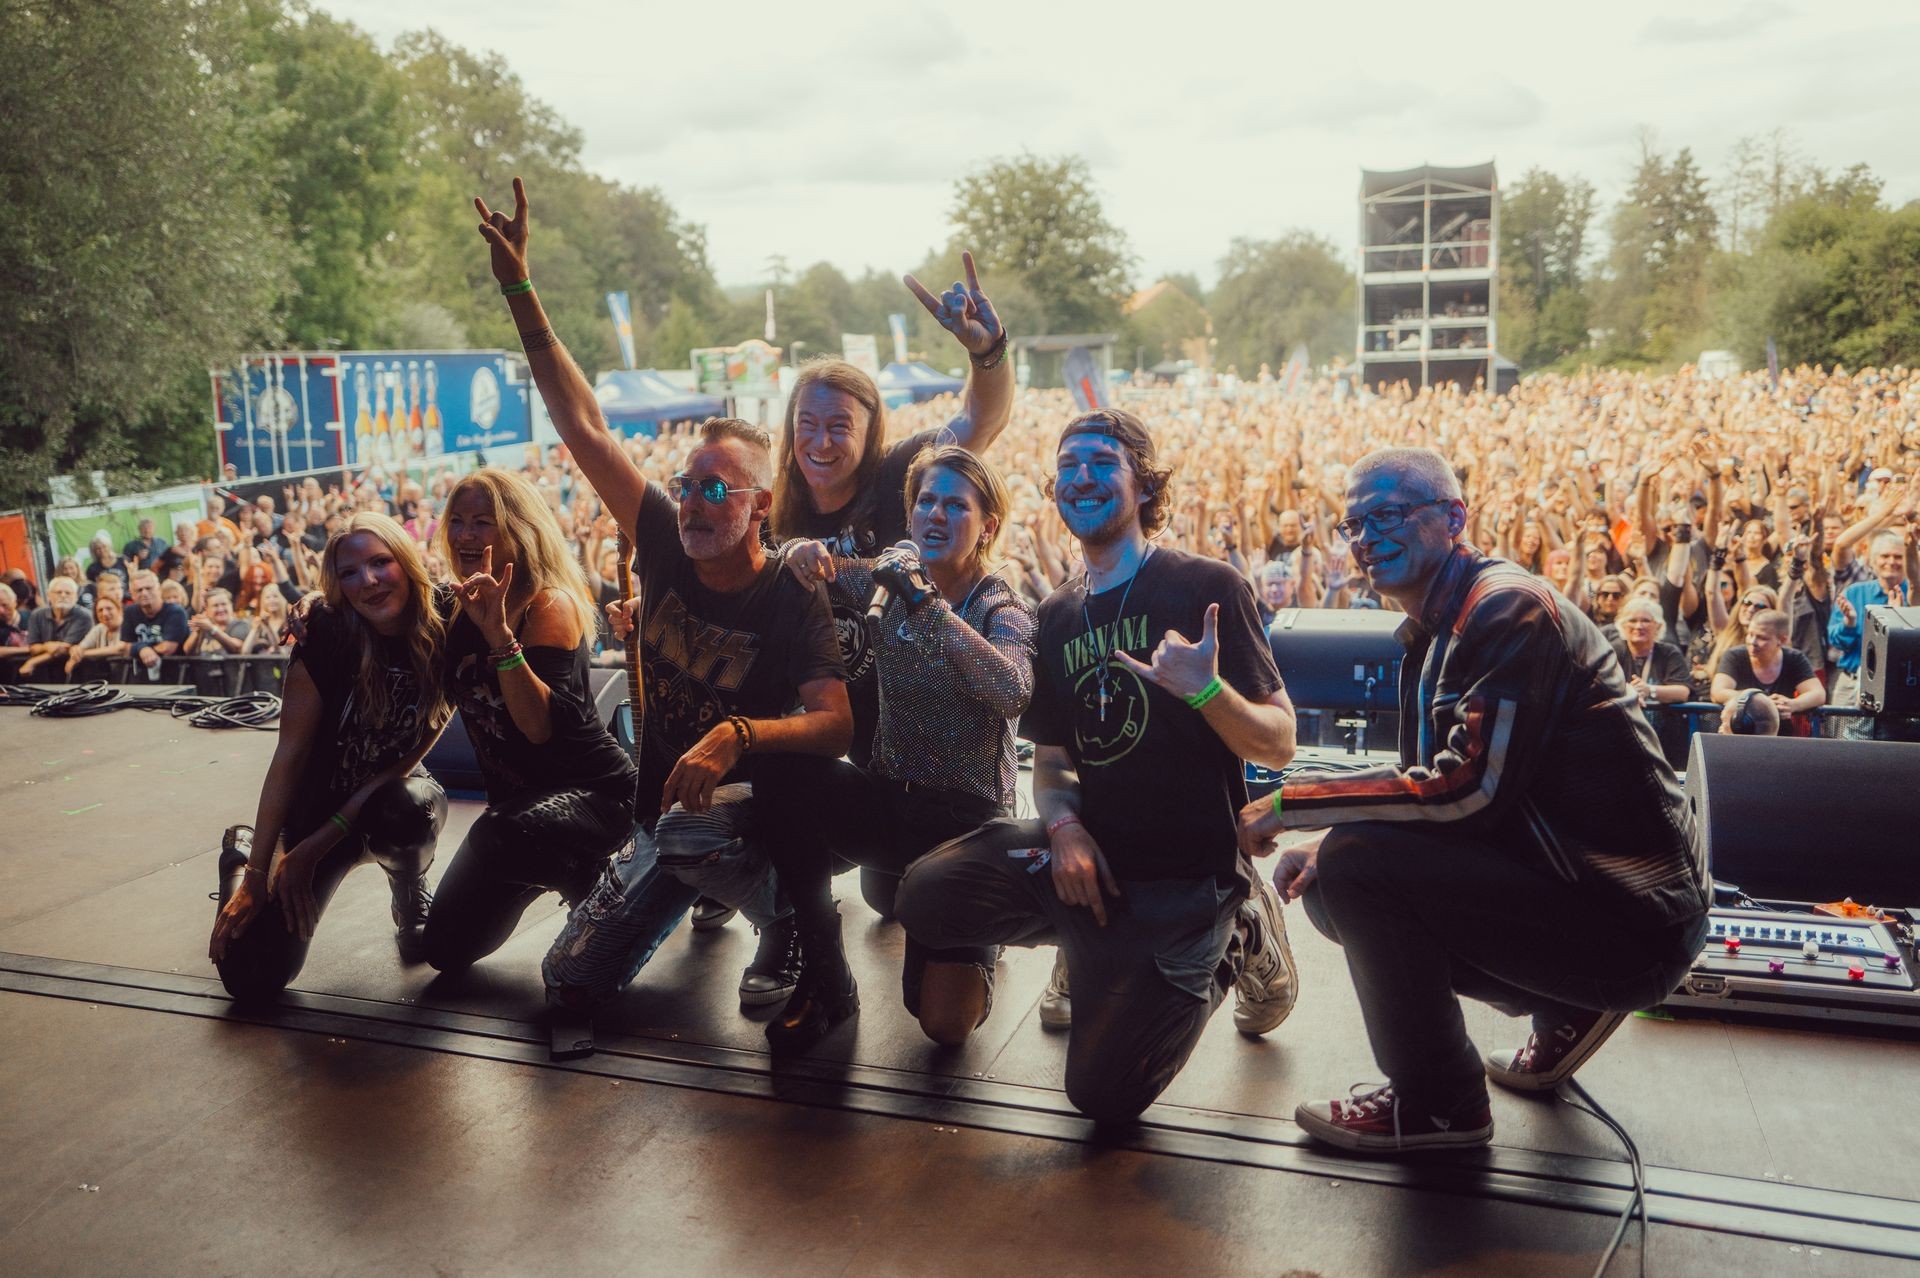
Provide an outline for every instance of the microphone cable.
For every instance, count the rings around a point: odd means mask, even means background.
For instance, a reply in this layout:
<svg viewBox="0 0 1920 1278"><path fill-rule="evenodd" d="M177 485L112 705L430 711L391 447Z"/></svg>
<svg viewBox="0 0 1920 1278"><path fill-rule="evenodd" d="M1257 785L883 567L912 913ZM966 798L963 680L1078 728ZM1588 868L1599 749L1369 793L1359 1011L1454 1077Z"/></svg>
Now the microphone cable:
<svg viewBox="0 0 1920 1278"><path fill-rule="evenodd" d="M0 686L0 705L28 706L34 716L53 718L87 717L123 709L163 710L195 727L210 729L247 728L272 731L281 711L281 700L276 694L256 692L230 697L188 695L179 697L139 696L100 680L56 691L26 686Z"/></svg>
<svg viewBox="0 0 1920 1278"><path fill-rule="evenodd" d="M1625 1208L1594 1272L1594 1278L1604 1278L1637 1212L1639 1220L1639 1241L1638 1272L1641 1278L1645 1278L1648 1242L1647 1199L1644 1166L1637 1146L1625 1128L1605 1110L1577 1080L1570 1075L1555 1090L1555 1095L1570 1106L1598 1120L1610 1129L1626 1150L1631 1171L1633 1188Z"/></svg>

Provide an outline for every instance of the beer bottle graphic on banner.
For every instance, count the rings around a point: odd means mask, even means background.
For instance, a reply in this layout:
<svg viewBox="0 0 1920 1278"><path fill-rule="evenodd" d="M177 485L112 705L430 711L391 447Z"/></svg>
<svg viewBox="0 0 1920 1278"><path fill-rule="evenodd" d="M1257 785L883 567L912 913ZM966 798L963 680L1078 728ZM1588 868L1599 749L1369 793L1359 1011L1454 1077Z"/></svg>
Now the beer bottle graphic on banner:
<svg viewBox="0 0 1920 1278"><path fill-rule="evenodd" d="M390 384L384 362L376 362L373 367L373 378L376 408L375 412L371 462L381 464L392 462L389 408Z"/></svg>
<svg viewBox="0 0 1920 1278"><path fill-rule="evenodd" d="M355 444L354 460L363 461L370 457L373 421L370 405L369 371L365 363L356 363L353 367L353 390L355 406L354 430Z"/></svg>
<svg viewBox="0 0 1920 1278"><path fill-rule="evenodd" d="M409 360L407 364L408 397L409 401L408 426L408 443L410 454L415 457L425 456L424 419L420 365L418 360Z"/></svg>
<svg viewBox="0 0 1920 1278"><path fill-rule="evenodd" d="M436 361L429 359L424 362L423 377L426 402L423 417L423 427L425 438L425 455L438 456L444 452L443 421L438 402L439 387Z"/></svg>
<svg viewBox="0 0 1920 1278"><path fill-rule="evenodd" d="M393 390L392 403L391 433L394 459L398 463L404 463L410 456L409 411L407 406L406 387L401 362L396 359L391 365L389 374Z"/></svg>

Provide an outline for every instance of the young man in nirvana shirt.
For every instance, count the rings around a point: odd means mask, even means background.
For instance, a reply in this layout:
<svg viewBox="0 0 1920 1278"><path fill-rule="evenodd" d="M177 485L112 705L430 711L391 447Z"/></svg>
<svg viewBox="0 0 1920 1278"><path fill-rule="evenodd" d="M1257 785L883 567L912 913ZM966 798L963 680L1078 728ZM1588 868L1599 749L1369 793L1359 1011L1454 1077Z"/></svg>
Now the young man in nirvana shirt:
<svg viewBox="0 0 1920 1278"><path fill-rule="evenodd" d="M743 1002L783 1002L797 981L795 936L781 921L768 860L752 836L781 827L781 810L806 802L805 757L838 758L851 740L852 722L833 625L823 586L802 584L764 554L759 535L771 502L772 450L765 431L735 419L709 419L669 491L647 481L608 431L593 389L554 335L529 279L526 256L528 220L524 188L516 178L514 217L481 209L495 276L507 294L537 388L575 462L633 542L645 681L635 844L573 911L543 965L551 1000L581 1008L610 997L631 979L701 894L739 908L763 930L762 948L741 984Z"/></svg>
<svg viewBox="0 0 1920 1278"><path fill-rule="evenodd" d="M1225 564L1150 544L1171 511L1170 470L1157 466L1152 442L1137 417L1102 409L1069 422L1057 447L1056 505L1084 551L1088 574L1052 593L1039 610L1033 696L1021 732L1037 744L1034 787L1038 821L999 820L931 852L909 869L899 890L898 917L917 942L940 949L999 944L1059 944L1073 995L1065 1090L1078 1109L1099 1121L1130 1121L1160 1094L1182 1067L1228 987L1237 987L1236 1025L1246 1034L1263 1034L1283 1021L1295 999L1295 978L1276 895L1238 853L1234 816L1245 799L1242 758L1280 768L1294 755L1295 722L1245 579Z"/></svg>

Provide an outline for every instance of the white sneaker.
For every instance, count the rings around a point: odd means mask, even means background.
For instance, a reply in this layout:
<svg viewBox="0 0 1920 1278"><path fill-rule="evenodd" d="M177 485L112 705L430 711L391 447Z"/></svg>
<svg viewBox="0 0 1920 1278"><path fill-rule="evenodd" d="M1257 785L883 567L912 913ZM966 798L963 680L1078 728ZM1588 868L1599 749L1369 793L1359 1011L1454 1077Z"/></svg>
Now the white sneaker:
<svg viewBox="0 0 1920 1278"><path fill-rule="evenodd" d="M1039 1004L1039 1018L1044 1027L1056 1029L1070 1029L1072 1017L1067 964L1063 951L1056 951L1056 956L1047 987Z"/></svg>
<svg viewBox="0 0 1920 1278"><path fill-rule="evenodd" d="M1257 1037L1271 1031L1287 1018L1297 998L1297 981L1279 896L1265 876L1256 874L1249 897L1240 907L1239 918L1247 924L1244 965L1235 987L1234 1025L1244 1034Z"/></svg>

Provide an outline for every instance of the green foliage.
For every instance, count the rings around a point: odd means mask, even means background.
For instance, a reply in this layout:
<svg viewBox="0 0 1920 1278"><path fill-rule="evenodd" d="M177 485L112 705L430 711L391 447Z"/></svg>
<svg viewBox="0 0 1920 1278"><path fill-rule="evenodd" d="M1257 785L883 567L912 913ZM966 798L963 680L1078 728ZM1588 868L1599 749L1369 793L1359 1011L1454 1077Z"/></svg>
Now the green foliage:
<svg viewBox="0 0 1920 1278"><path fill-rule="evenodd" d="M1148 368L1166 359L1189 358L1189 344L1207 339L1211 334L1212 324L1207 312L1196 298L1169 278L1138 308L1128 313L1123 322L1117 362L1123 365L1132 362Z"/></svg>
<svg viewBox="0 0 1920 1278"><path fill-rule="evenodd" d="M1646 137L1637 171L1613 218L1609 277L1601 291L1596 308L1600 324L1609 334L1602 353L1614 357L1641 357L1659 363L1676 362L1695 353L1709 326L1708 298L1709 268L1719 219L1708 196L1707 182L1688 148L1666 157Z"/></svg>
<svg viewBox="0 0 1920 1278"><path fill-rule="evenodd" d="M1583 271L1589 230L1596 209L1593 188L1581 179L1567 180L1535 167L1502 194L1500 212L1498 341L1503 353L1526 369L1536 368L1586 346L1588 310Z"/></svg>
<svg viewBox="0 0 1920 1278"><path fill-rule="evenodd" d="M0 332L0 507L45 502L51 475L102 469L117 483L137 482L131 426L172 405L198 400L205 434L206 367L271 332L276 301L286 295L295 253L244 176L256 170L262 131L238 109L244 79L217 56L242 35L237 6L200 0L130 0L126 3L13 3L0 8L0 53L9 69L0 83L0 114L8 123L6 159L0 166L0 279Z"/></svg>
<svg viewBox="0 0 1920 1278"><path fill-rule="evenodd" d="M1220 279L1211 296L1210 310L1219 339L1214 361L1222 370L1230 366L1249 376L1264 362L1278 371L1294 343L1307 343L1311 360L1319 362L1353 351L1356 308L1355 279L1345 259L1328 240L1298 230L1271 242L1236 238L1220 263Z"/></svg>
<svg viewBox="0 0 1920 1278"><path fill-rule="evenodd" d="M956 259L960 249L970 249L997 305L1010 284L1018 282L1039 310L1036 321L1018 331L1065 333L1107 331L1119 323L1122 302L1130 295L1129 274L1133 259L1125 234L1107 220L1085 161L1077 157L1042 158L1029 154L992 162L958 181L950 216L958 228L950 250ZM936 292L962 276L957 274L919 277Z"/></svg>

